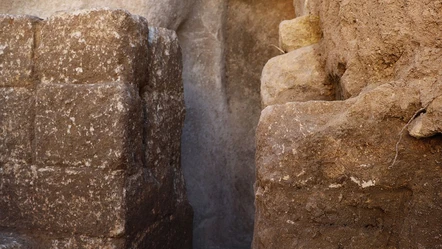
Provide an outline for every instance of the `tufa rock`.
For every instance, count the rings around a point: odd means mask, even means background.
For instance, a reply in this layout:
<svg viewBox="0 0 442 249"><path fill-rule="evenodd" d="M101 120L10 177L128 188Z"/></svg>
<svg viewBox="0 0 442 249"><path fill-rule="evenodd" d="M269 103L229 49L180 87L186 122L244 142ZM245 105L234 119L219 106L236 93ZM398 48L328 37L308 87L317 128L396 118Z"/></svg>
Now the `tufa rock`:
<svg viewBox="0 0 442 249"><path fill-rule="evenodd" d="M306 15L290 20L286 20L280 23L279 28L279 45L284 51L289 52L302 47L311 45L319 42L322 36L319 17L310 15Z"/></svg>
<svg viewBox="0 0 442 249"><path fill-rule="evenodd" d="M316 52L317 46L313 45L298 49L286 54L275 57L269 60L262 71L261 82L261 98L263 107L276 104L282 104L287 102L317 100L334 100L334 87L324 71Z"/></svg>

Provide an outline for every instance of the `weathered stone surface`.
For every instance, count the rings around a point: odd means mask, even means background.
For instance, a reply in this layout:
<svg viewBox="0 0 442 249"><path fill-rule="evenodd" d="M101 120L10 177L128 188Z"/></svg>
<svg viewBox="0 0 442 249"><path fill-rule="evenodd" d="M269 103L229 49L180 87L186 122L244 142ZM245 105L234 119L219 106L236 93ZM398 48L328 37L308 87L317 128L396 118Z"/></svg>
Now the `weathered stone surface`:
<svg viewBox="0 0 442 249"><path fill-rule="evenodd" d="M4 88L0 88L0 170L6 162L25 162L30 163L32 158L31 145L33 134L34 97L32 92L25 88L17 88L8 87Z"/></svg>
<svg viewBox="0 0 442 249"><path fill-rule="evenodd" d="M94 167L116 169L128 169L133 161L139 160L141 141L136 142L141 133L141 124L139 120L141 116L140 102L137 89L130 85L116 83L80 85L64 84L40 84L37 89L35 132L35 154L37 166Z"/></svg>
<svg viewBox="0 0 442 249"><path fill-rule="evenodd" d="M125 173L121 171L105 171L93 168L76 168L40 167L18 164L10 164L3 167L1 180L2 189L7 191L19 212L18 216L4 218L2 225L10 228L35 229L52 233L78 233L93 236L102 236L117 237L125 234L125 216L124 191Z"/></svg>
<svg viewBox="0 0 442 249"><path fill-rule="evenodd" d="M36 247L35 243L30 242L28 238L25 238L16 234L10 233L0 233L0 249L35 249Z"/></svg>
<svg viewBox="0 0 442 249"><path fill-rule="evenodd" d="M280 48L287 52L289 52L299 48L311 45L319 42L322 36L322 32L320 26L320 21L318 16L309 15L305 15L291 20L286 20L280 23L279 28L279 44Z"/></svg>
<svg viewBox="0 0 442 249"><path fill-rule="evenodd" d="M335 97L334 87L319 61L319 57L316 52L317 46L313 45L298 49L286 54L275 57L269 60L262 71L261 82L261 92L262 106L265 107L269 105L282 104L289 102L300 101L300 102L312 100L333 100Z"/></svg>
<svg viewBox="0 0 442 249"><path fill-rule="evenodd" d="M183 248L190 249L192 245L192 209L187 201L184 182L180 165L180 138L184 117L181 54L176 34L172 31L153 27L149 37L146 21L120 10L92 10L68 14L62 13L43 21L41 35L37 32L36 38L39 42L36 62L41 82L34 87L0 87L0 229L8 231L17 230L35 239L36 245L29 247L34 249L47 248ZM149 54L148 47L153 47ZM115 69L114 74L107 74Z"/></svg>
<svg viewBox="0 0 442 249"><path fill-rule="evenodd" d="M363 93L357 98L335 102L308 102L269 106L263 111L257 133L257 168L256 201L257 208L255 228L254 248L437 248L442 244L441 227L442 218L441 175L441 138L437 137L423 141L404 135L399 141L399 133L421 105L418 90L399 83L393 82ZM396 144L399 149L396 157Z"/></svg>
<svg viewBox="0 0 442 249"><path fill-rule="evenodd" d="M186 18L195 0L166 0L162 1L154 0L84 0L58 1L36 0L2 0L0 3L0 13L19 14L25 14L38 16L42 18L46 18L59 11L72 11L80 9L102 8L106 7L118 9L125 9L134 14L142 16L146 18L151 26L159 26L175 30Z"/></svg>
<svg viewBox="0 0 442 249"><path fill-rule="evenodd" d="M31 86L34 84L34 66L32 62L35 44L35 33L40 21L38 18L29 16L18 16L4 15L4 14L0 16L0 87Z"/></svg>
<svg viewBox="0 0 442 249"><path fill-rule="evenodd" d="M37 73L42 83L67 83L82 84L116 82L129 83L143 87L147 81L148 29L146 20L122 10L97 9L80 11L72 14L66 13L57 14L44 21L41 32L40 43L36 54Z"/></svg>

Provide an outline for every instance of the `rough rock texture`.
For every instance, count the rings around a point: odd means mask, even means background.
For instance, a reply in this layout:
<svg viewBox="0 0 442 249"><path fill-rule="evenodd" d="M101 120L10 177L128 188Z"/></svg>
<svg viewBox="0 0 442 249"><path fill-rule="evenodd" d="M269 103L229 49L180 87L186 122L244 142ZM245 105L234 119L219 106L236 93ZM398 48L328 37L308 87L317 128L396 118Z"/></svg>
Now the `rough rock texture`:
<svg viewBox="0 0 442 249"><path fill-rule="evenodd" d="M32 62L34 47L36 46L35 37L35 31L39 23L38 18L27 16L21 16L17 17L5 15L0 15L0 22L0 87L5 87L32 86L34 80L32 76L34 68ZM11 35L11 33L15 33L17 35Z"/></svg>
<svg viewBox="0 0 442 249"><path fill-rule="evenodd" d="M282 21L279 26L279 46L283 51L289 52L299 48L317 43L321 38L322 35L320 25L320 21L318 16L306 15L295 19Z"/></svg>
<svg viewBox="0 0 442 249"><path fill-rule="evenodd" d="M269 60L262 71L261 82L261 96L263 108L269 105L280 104L297 101L320 100L334 100L335 94L333 83L327 75L319 61L316 50L317 46L313 45L298 49L286 54L275 57Z"/></svg>
<svg viewBox="0 0 442 249"><path fill-rule="evenodd" d="M41 40L36 53L38 76L43 83L74 83L79 84L114 82L124 82L136 84L141 87L147 83L147 75L145 71L147 61L148 43L147 38L148 28L146 20L122 10L113 11L103 10L84 10L72 14L62 13L52 16L45 21L41 29Z"/></svg>
<svg viewBox="0 0 442 249"><path fill-rule="evenodd" d="M291 102L285 104L268 106L263 110L257 133L257 165L255 233L253 248L442 248L442 197L439 191L442 187L441 140L437 126L442 79L440 64L442 52L440 39L433 34L440 33L441 15L441 4L434 1L410 1L405 2L389 1L365 2L351 1L309 1L309 13L320 16L323 38L318 45L321 65L336 86L335 95L347 100L330 102L326 101ZM413 137L429 137L417 139Z"/></svg>
<svg viewBox="0 0 442 249"><path fill-rule="evenodd" d="M63 13L38 22L41 29L32 29L36 42L31 48L29 60L32 70L20 69L28 73L24 79L33 79L24 85L17 84L17 79L8 77L10 71L2 72L0 77L13 83L4 83L0 90L0 231L16 231L31 238L36 245L18 248L192 248L192 210L187 201L180 165L180 137L184 116L183 93L180 49L174 31L152 29L150 34L145 20L120 10L90 10L71 14ZM1 34L7 42L33 27L33 21L25 25L19 25L6 34ZM14 54L22 58L21 51L29 50L29 44L23 43L24 50L18 45L4 51L5 61L15 61ZM10 23L22 23L25 17L1 16L0 21L5 19ZM0 236L0 247L12 245L11 239Z"/></svg>
<svg viewBox="0 0 442 249"><path fill-rule="evenodd" d="M37 16L44 18L51 16L55 13L61 11L72 11L80 9L102 8L104 7L125 9L136 15L144 16L149 22L150 26L159 26L175 30L186 18L195 0L166 0L162 1L154 0L84 0L60 1L34 0L2 0L0 3L0 13L17 14L25 14Z"/></svg>

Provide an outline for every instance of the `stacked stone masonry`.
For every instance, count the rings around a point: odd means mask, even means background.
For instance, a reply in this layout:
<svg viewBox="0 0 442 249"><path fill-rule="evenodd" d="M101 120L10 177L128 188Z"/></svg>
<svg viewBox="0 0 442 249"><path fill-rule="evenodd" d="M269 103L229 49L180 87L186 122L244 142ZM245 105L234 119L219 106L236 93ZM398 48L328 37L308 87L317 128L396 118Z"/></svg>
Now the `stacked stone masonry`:
<svg viewBox="0 0 442 249"><path fill-rule="evenodd" d="M294 248L442 248L442 161L441 118L442 72L440 68L442 55L441 42L442 4L438 1L314 1L294 0L298 17L292 23L303 24L298 18L319 17L322 38L314 44L300 44L300 48L270 60L263 71L261 93L264 107L257 130L257 140L255 200L256 207L253 249ZM286 24L284 37L306 36L298 25L290 29Z"/></svg>
<svg viewBox="0 0 442 249"><path fill-rule="evenodd" d="M180 165L180 139L184 116L183 89L181 75L182 65L181 52L175 32L161 28L149 27L145 19L121 10L96 9L71 13L60 13L43 20L29 16L0 15L0 248L191 248L193 212L187 200Z"/></svg>

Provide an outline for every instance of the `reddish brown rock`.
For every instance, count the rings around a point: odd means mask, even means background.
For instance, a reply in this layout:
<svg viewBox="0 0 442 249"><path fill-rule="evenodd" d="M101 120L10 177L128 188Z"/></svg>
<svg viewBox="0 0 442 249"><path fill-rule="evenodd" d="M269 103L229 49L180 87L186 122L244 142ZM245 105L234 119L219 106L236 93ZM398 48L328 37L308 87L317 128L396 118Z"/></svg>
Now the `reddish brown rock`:
<svg viewBox="0 0 442 249"><path fill-rule="evenodd" d="M33 85L35 81L33 58L36 44L36 40L35 33L40 23L38 18L30 16L16 16L1 14L0 19L0 87L15 87L19 86L28 87Z"/></svg>
<svg viewBox="0 0 442 249"><path fill-rule="evenodd" d="M37 49L36 59L38 75L42 83L65 83L84 84L114 82L128 83L140 86L145 86L147 79L146 69L147 63L148 43L147 39L148 29L147 22L144 18L132 15L122 10L96 9L98 10L84 10L73 14L61 13L48 18L42 25L40 43Z"/></svg>

